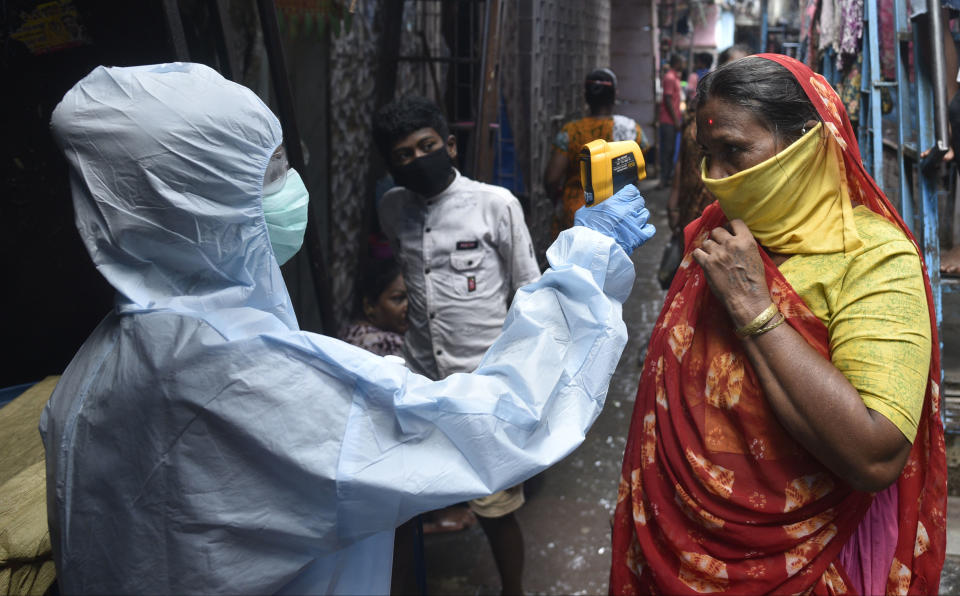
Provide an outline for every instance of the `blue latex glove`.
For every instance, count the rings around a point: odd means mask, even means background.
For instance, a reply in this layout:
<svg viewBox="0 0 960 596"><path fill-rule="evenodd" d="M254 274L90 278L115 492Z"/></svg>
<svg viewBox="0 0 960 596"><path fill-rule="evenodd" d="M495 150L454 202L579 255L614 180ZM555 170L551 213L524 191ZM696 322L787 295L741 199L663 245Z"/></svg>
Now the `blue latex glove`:
<svg viewBox="0 0 960 596"><path fill-rule="evenodd" d="M654 236L656 229L652 224L647 223L650 214L645 206L645 202L638 189L633 184L628 184L610 198L596 205L578 209L574 216L574 224L592 229L612 238L629 254Z"/></svg>

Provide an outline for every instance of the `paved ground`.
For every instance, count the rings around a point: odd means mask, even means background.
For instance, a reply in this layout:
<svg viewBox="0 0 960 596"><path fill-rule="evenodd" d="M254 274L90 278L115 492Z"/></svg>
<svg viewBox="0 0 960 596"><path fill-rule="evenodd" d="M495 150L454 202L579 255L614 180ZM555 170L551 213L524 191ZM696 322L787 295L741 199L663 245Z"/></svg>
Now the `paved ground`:
<svg viewBox="0 0 960 596"><path fill-rule="evenodd" d="M618 474L640 372L642 352L665 295L655 280L655 272L669 236L665 216L666 192L653 190L653 181L645 181L643 190L660 233L634 255L638 275L633 293L625 306L624 315L629 331L629 342L611 385L606 407L581 447L565 460L526 484L528 503L518 513L526 543L525 589L530 594L605 594L607 590L610 555L610 518L615 503ZM426 536L426 551L429 594L499 594L499 581L490 551L482 531L475 527L462 532ZM960 502L949 508L951 531L941 590L941 594L960 593ZM946 364L960 370L960 297L956 294L944 300L944 312L948 313L944 328Z"/></svg>

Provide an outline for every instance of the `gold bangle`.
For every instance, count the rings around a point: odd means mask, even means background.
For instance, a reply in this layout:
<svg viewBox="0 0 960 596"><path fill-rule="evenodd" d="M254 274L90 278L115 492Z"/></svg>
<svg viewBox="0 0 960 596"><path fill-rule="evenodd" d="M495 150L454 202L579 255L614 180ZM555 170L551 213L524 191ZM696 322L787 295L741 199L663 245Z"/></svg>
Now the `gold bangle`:
<svg viewBox="0 0 960 596"><path fill-rule="evenodd" d="M756 316L756 318L748 324L736 330L736 334L742 338L754 335L768 323L779 311L776 303L771 303L766 309Z"/></svg>
<svg viewBox="0 0 960 596"><path fill-rule="evenodd" d="M774 320L763 327L750 336L752 337L756 337L772 330L779 326L785 322L786 318L782 313L778 313L779 317Z"/></svg>

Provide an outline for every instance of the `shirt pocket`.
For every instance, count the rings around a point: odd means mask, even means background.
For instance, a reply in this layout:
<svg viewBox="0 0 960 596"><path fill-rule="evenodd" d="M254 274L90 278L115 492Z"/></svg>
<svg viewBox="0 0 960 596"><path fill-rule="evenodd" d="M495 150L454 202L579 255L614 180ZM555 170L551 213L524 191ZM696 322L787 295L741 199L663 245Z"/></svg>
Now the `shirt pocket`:
<svg viewBox="0 0 960 596"><path fill-rule="evenodd" d="M482 296L486 284L483 279L482 266L485 254L480 251L458 251L450 255L450 264L454 288L457 295L469 298Z"/></svg>
<svg viewBox="0 0 960 596"><path fill-rule="evenodd" d="M484 257L484 253L477 251L461 252L451 253L450 258L451 268L456 272L464 272L475 271L479 269Z"/></svg>

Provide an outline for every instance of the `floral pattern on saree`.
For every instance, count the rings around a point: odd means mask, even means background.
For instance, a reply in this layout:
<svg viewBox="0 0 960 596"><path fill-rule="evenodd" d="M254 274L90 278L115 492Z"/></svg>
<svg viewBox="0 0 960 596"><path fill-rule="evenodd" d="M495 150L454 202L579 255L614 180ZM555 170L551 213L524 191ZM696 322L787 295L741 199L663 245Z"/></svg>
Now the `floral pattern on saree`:
<svg viewBox="0 0 960 596"><path fill-rule="evenodd" d="M686 251L649 342L625 454L613 525L613 559L609 586L612 594L668 593L673 594L729 593L847 594L853 584L837 558L870 506L873 495L854 491L789 437L771 409L722 305L714 298L691 254L712 229L727 222L716 202L685 230ZM942 425L939 416L939 349L934 326L930 373L919 429L907 463L897 482L899 498L897 545L886 583L889 594L935 594L945 554L946 469ZM763 54L788 69L804 89L828 129L839 141L845 183L852 198L899 226L916 245L906 226L863 168L853 130L838 96L824 79L799 62L783 56ZM828 329L809 309L762 251L770 294L791 327L822 355L829 358ZM932 311L932 298L927 280L928 305Z"/></svg>

